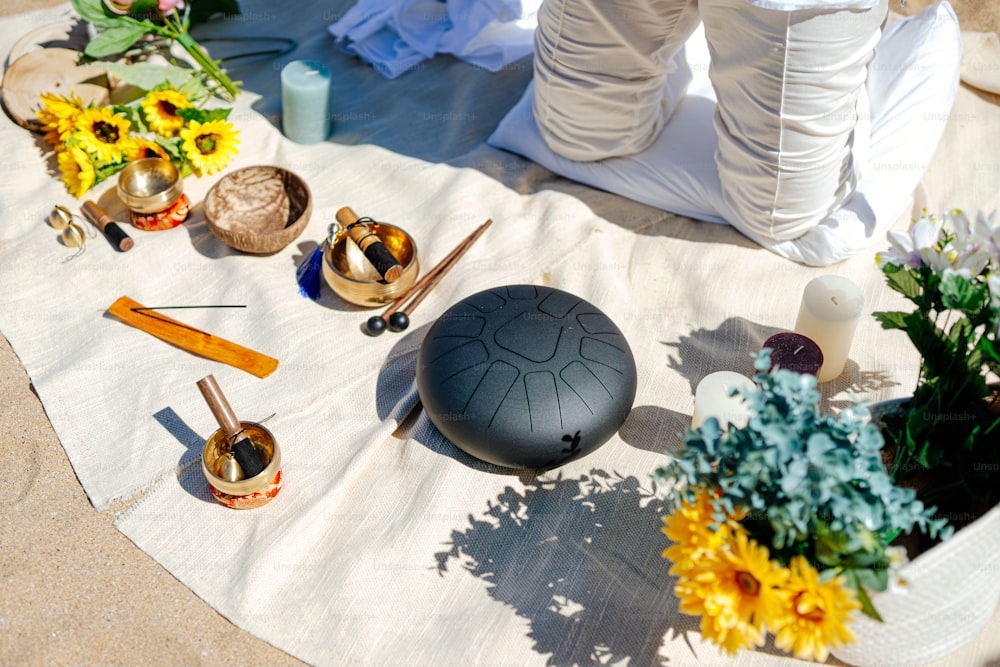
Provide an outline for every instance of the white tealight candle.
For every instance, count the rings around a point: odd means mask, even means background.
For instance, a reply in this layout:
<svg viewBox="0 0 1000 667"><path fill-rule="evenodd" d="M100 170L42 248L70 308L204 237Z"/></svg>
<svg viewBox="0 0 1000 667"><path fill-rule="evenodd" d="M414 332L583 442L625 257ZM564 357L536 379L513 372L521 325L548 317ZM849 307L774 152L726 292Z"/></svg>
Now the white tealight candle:
<svg viewBox="0 0 1000 667"><path fill-rule="evenodd" d="M292 141L303 144L314 144L326 140L330 132L330 105L331 75L329 69L321 63L313 61L297 60L287 64L281 72L282 108L282 131Z"/></svg>
<svg viewBox="0 0 1000 667"><path fill-rule="evenodd" d="M732 389L748 389L754 387L752 379L732 371L719 371L705 376L696 387L694 411L691 428L699 428L709 417L716 417L722 428L726 428L728 424L740 428L746 425L752 413L745 404L741 393L730 394Z"/></svg>
<svg viewBox="0 0 1000 667"><path fill-rule="evenodd" d="M843 372L856 328L864 307L864 299L861 289L849 279L836 275L829 275L813 278L805 287L794 331L810 338L819 346L823 354L823 364L817 377L819 382L825 382L836 378Z"/></svg>

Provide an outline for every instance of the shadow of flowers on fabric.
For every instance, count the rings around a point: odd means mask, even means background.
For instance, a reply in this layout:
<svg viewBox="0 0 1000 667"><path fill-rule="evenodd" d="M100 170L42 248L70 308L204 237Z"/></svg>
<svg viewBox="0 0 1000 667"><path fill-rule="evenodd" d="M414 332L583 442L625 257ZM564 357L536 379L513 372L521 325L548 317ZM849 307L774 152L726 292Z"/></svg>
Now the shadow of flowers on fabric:
<svg viewBox="0 0 1000 667"><path fill-rule="evenodd" d="M662 343L676 350L676 356L670 355L669 366L688 380L692 395L702 379L714 371L727 370L737 372L752 377L755 373L752 357L769 337L783 329L759 324L741 317L729 317L714 329L697 329L673 342Z"/></svg>
<svg viewBox="0 0 1000 667"><path fill-rule="evenodd" d="M673 591L674 580L660 554L668 542L658 530L665 511L660 500L634 476L626 477L596 469L578 479L526 480L523 493L508 486L485 511L482 519L469 515L469 526L451 533L449 550L436 554L438 571L443 575L452 566L458 566L489 583L489 594L529 621L535 650L548 656L547 665L559 666L609 664L627 658L632 665L665 665L668 659L658 653L667 632L698 632L695 618L679 615Z"/></svg>

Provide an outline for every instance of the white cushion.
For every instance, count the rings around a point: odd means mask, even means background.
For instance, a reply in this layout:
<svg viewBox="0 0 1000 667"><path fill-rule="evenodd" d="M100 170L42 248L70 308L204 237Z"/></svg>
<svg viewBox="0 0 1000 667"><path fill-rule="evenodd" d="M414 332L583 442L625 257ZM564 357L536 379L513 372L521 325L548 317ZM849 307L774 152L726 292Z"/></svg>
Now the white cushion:
<svg viewBox="0 0 1000 667"><path fill-rule="evenodd" d="M638 154L592 162L574 162L552 152L543 141L532 113L532 84L487 140L490 145L517 153L567 178L678 214L705 221L731 224L759 244L789 259L812 265L829 265L862 251L880 238L887 228L909 211L911 196L931 159L946 124L958 85L962 42L957 18L947 1L930 6L917 15L889 23L878 45L866 85L872 108L870 151L856 190L844 206L801 237L786 242L763 238L746 229L725 205L714 156L717 144L713 123L715 98L708 76L709 53L701 27L688 40L671 80L678 81L690 76L690 85L655 142ZM664 95L676 95L676 86L668 85Z"/></svg>

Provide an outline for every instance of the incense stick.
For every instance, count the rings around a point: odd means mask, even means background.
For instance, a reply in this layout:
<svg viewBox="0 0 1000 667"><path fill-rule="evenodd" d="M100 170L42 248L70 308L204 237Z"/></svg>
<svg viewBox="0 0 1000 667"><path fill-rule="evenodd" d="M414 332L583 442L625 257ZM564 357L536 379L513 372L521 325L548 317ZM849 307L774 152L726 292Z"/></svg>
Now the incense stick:
<svg viewBox="0 0 1000 667"><path fill-rule="evenodd" d="M151 307L145 307L131 308L130 310L136 312L152 310L185 309L198 309L221 308L246 308L246 305L181 305L177 306Z"/></svg>

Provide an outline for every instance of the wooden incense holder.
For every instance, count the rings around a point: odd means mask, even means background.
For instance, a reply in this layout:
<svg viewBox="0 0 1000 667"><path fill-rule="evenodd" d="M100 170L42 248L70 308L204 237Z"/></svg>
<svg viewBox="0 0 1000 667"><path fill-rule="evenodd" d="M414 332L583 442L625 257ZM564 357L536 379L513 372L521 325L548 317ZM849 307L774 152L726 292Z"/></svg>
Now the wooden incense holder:
<svg viewBox="0 0 1000 667"><path fill-rule="evenodd" d="M212 374L196 382L198 387L231 446L231 452L239 466L240 470L235 479L227 481L236 481L254 477L264 470L264 465L255 447L247 437L239 438L244 429Z"/></svg>
<svg viewBox="0 0 1000 667"><path fill-rule="evenodd" d="M129 251L134 245L134 241L111 217L96 204L92 201L88 200L82 206L82 213L97 227L98 227L115 248L120 251Z"/></svg>
<svg viewBox="0 0 1000 667"><path fill-rule="evenodd" d="M122 296L111 305L107 312L128 324L165 341L195 354L241 369L261 378L269 376L278 367L278 360L195 328L156 312L148 310L135 310L145 308L141 304L126 296Z"/></svg>
<svg viewBox="0 0 1000 667"><path fill-rule="evenodd" d="M358 246L380 275L388 282L393 282L398 279L403 272L403 267L378 237L370 224L361 218L349 207L343 207L336 212L336 219L344 228L348 235Z"/></svg>

